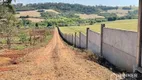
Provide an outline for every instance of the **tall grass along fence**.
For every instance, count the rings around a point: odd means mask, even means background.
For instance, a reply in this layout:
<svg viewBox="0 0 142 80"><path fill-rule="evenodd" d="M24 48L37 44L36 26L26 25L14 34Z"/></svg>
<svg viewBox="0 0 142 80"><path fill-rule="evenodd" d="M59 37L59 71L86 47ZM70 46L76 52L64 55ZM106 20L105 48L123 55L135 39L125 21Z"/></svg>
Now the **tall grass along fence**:
<svg viewBox="0 0 142 80"><path fill-rule="evenodd" d="M134 68L135 65L136 67L136 59L137 41L137 32L128 31L115 29L107 28L106 29L105 24L102 24L101 27L101 34L98 33L93 31L88 28L86 30L86 35L85 35L82 33L80 31L78 36L77 33L73 34L65 34L61 32L59 28L58 27L59 33L63 39L64 40L70 44L75 46L76 47L80 48L87 49L93 52L100 57L102 57L104 58L111 63L117 67L121 69L125 70L129 72L132 72Z"/></svg>

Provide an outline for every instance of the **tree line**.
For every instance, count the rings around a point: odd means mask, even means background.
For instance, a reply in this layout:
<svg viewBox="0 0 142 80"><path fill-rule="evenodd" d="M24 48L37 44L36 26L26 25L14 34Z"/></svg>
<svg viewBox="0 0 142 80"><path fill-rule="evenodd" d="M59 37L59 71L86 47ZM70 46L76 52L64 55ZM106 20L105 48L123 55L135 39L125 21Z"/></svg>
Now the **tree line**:
<svg viewBox="0 0 142 80"><path fill-rule="evenodd" d="M18 4L15 4L14 7L15 7L17 11L25 11L29 10L44 9L52 9L56 10L60 12L70 12L81 13L90 14L99 13L101 11L105 11L114 9L118 9L117 5L116 7L110 6L104 6L100 5L94 6L87 6L79 4L75 4L61 3L37 3L24 5L21 3Z"/></svg>

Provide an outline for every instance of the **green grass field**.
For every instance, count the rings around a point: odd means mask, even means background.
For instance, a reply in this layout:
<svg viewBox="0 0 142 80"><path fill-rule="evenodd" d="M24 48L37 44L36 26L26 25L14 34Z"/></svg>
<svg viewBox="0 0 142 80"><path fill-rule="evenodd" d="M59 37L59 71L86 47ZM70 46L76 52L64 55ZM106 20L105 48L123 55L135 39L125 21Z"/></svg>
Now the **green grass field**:
<svg viewBox="0 0 142 80"><path fill-rule="evenodd" d="M102 24L106 24L106 27L111 28L124 30L133 31L137 31L137 26L138 22L137 19L132 19L134 20L120 20L109 22L97 23L93 25L81 26L76 26L64 27L60 27L60 28L63 33L67 33L72 34L76 32L81 32L85 34L86 32L86 28L89 28L94 31L100 33L101 25Z"/></svg>

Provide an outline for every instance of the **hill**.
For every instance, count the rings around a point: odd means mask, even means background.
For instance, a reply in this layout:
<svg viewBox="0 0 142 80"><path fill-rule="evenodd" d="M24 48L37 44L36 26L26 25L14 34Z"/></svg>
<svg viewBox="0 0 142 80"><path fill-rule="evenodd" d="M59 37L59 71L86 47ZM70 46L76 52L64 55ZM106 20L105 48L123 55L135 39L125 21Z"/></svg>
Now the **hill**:
<svg viewBox="0 0 142 80"><path fill-rule="evenodd" d="M42 24L49 26L71 26L88 25L92 25L96 23L110 21L120 20L131 19L136 19L138 18L137 13L138 15L138 10L132 6L118 7L120 6L105 6L99 5L93 6L89 6L78 4L59 3L37 3L33 4L29 4L25 5L21 4L15 4L14 6L19 13L21 19L22 18L31 18L26 20L33 20L32 22L44 21L40 19L45 19L45 20ZM37 19L32 19L35 18ZM39 19L41 20L38 20Z"/></svg>
<svg viewBox="0 0 142 80"><path fill-rule="evenodd" d="M60 12L73 12L78 13L91 14L98 13L102 11L113 10L111 9L116 9L119 7L107 6L87 6L79 4L75 4L61 3L39 3L35 4L26 4L28 5L18 4L14 5L14 7L15 7L17 11L25 11L30 10L45 9L52 9L56 10Z"/></svg>

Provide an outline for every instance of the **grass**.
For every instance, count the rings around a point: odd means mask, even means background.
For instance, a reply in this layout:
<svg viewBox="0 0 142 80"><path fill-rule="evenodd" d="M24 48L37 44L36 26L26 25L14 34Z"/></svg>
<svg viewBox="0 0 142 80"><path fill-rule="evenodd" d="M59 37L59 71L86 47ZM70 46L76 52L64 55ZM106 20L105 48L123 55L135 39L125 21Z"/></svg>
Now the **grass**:
<svg viewBox="0 0 142 80"><path fill-rule="evenodd" d="M36 45L25 46L27 45L23 44L18 45L20 44L14 44L16 45L13 44L11 49L18 50L22 50L26 48L30 48L35 46L36 47L42 47L48 44L48 42L52 39L53 35L51 34L49 35L47 35L45 40L42 42L37 42Z"/></svg>
<svg viewBox="0 0 142 80"><path fill-rule="evenodd" d="M115 10L109 10L106 12L110 13L114 13L118 15L119 17L124 16L126 16L127 15L129 10L126 10L119 9Z"/></svg>
<svg viewBox="0 0 142 80"><path fill-rule="evenodd" d="M31 11L22 11L18 12L21 13L16 15L19 16L28 16L26 15L33 17L40 17L41 16L39 11L38 13L37 10L33 10Z"/></svg>
<svg viewBox="0 0 142 80"><path fill-rule="evenodd" d="M51 9L45 9L46 12L52 12L58 14L59 14L59 12L55 10Z"/></svg>
<svg viewBox="0 0 142 80"><path fill-rule="evenodd" d="M26 20L29 20L36 23L44 21L44 19L34 18L26 18Z"/></svg>
<svg viewBox="0 0 142 80"><path fill-rule="evenodd" d="M38 10L32 10L30 11L19 11L19 14L16 14L16 17L24 16L28 16L27 15L31 17L41 17L40 11L39 13ZM58 14L60 13L52 9L43 9L47 12L52 12Z"/></svg>
<svg viewBox="0 0 142 80"><path fill-rule="evenodd" d="M116 9L106 11L106 12L111 13L115 13L116 15L120 17L125 16L127 15L129 11L139 10L138 9L138 7L132 7L132 9L130 10L123 10L122 7L119 7L116 11Z"/></svg>
<svg viewBox="0 0 142 80"><path fill-rule="evenodd" d="M102 24L106 24L106 27L115 29L119 29L124 30L133 31L137 32L137 26L138 22L137 24L137 19L132 19L134 20L121 20L113 21L109 22L97 23L93 25L81 26L76 26L64 27L60 27L60 28L63 33L74 34L76 32L81 32L85 34L86 32L86 28L89 28L94 31L100 33L101 25Z"/></svg>
<svg viewBox="0 0 142 80"><path fill-rule="evenodd" d="M80 16L81 19L90 19L101 18L105 18L102 16L100 16L96 14L75 14L79 16Z"/></svg>
<svg viewBox="0 0 142 80"><path fill-rule="evenodd" d="M19 45L15 44L14 46L13 44L11 49L18 50L22 50L26 48L28 47L23 44L21 44Z"/></svg>
<svg viewBox="0 0 142 80"><path fill-rule="evenodd" d="M16 50L22 50L26 48L30 48L36 46L40 46L41 47L47 45L47 43L52 39L53 33L52 35L52 30L47 30L46 35L46 36L42 42L39 41L41 40L36 40L35 45L30 45L29 38L31 37L29 35L26 35L27 39L25 42L26 43L22 43L20 40L20 39L19 35L18 35L11 37L11 49ZM3 49L7 48L7 41L6 37L2 37L4 38L0 38L0 50ZM30 33L28 32L32 30L28 29L22 29L18 31L21 32L29 34L27 33ZM32 41L33 43L33 40Z"/></svg>

